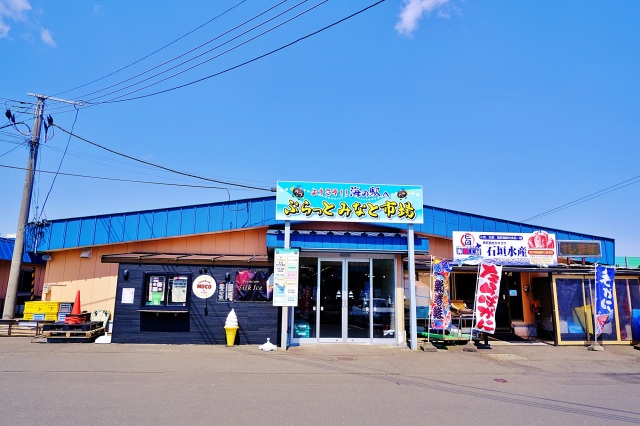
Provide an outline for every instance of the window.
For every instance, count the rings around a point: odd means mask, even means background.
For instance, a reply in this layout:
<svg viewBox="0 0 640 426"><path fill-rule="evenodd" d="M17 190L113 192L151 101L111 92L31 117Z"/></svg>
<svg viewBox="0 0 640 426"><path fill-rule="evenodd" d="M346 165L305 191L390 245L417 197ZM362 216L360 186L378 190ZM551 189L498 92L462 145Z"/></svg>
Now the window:
<svg viewBox="0 0 640 426"><path fill-rule="evenodd" d="M145 307L188 307L188 284L191 278L190 275L149 274L146 276L144 297L143 302Z"/></svg>

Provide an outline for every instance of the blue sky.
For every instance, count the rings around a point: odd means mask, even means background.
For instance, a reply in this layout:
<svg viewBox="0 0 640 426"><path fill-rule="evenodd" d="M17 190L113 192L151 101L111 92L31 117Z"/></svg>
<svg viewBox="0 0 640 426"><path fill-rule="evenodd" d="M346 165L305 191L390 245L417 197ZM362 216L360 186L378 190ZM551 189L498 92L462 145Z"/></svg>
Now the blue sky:
<svg viewBox="0 0 640 426"><path fill-rule="evenodd" d="M36 101L28 92L87 102L80 109L47 100L46 111L58 125L96 143L131 156L196 175L267 189L280 180L423 185L426 204L519 222L540 215L526 223L615 238L618 255L640 256L638 217L640 184L638 136L640 132L640 3L635 1L538 1L387 0L350 19L263 58L221 74L214 75L272 51L373 4L375 0L325 1L190 1L187 6L169 1L110 2L17 0L0 0L1 103L31 127L34 117L22 107ZM40 173L36 180L31 217L52 219L195 204L267 195L268 191L177 187L64 176ZM211 186L218 184L169 173L114 155L55 129L40 151L40 170L117 179ZM0 178L3 190L0 235L15 233L25 171L27 160L25 125L0 129ZM142 84L134 84L210 49L215 50ZM229 39L297 4L293 10L234 40ZM107 103L102 103L180 71L180 75ZM248 39L290 18L294 19L252 40ZM274 9L245 25L240 25L274 5ZM150 94L186 84L190 85L155 95Z"/></svg>

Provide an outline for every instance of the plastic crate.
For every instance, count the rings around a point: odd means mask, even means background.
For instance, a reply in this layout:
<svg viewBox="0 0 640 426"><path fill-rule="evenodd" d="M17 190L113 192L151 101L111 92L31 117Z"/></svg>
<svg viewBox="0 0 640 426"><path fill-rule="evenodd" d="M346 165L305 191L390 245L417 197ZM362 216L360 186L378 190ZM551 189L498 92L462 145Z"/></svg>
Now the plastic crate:
<svg viewBox="0 0 640 426"><path fill-rule="evenodd" d="M43 313L45 312L46 304L48 302L38 301L28 301L26 302L25 303L25 307L23 312L32 314L37 313Z"/></svg>
<svg viewBox="0 0 640 426"><path fill-rule="evenodd" d="M58 313L57 316L57 322L64 322L67 315L67 313Z"/></svg>
<svg viewBox="0 0 640 426"><path fill-rule="evenodd" d="M59 308L58 312L61 313L71 313L72 311L73 303L71 302L61 302Z"/></svg>
<svg viewBox="0 0 640 426"><path fill-rule="evenodd" d="M60 302L46 302L45 305L45 313L48 314L57 314L59 310L60 304Z"/></svg>
<svg viewBox="0 0 640 426"><path fill-rule="evenodd" d="M57 318L58 314L56 313L46 313L44 319L47 321L57 321Z"/></svg>
<svg viewBox="0 0 640 426"><path fill-rule="evenodd" d="M26 320L33 320L33 318L34 314L32 313L27 313L23 314L23 319Z"/></svg>
<svg viewBox="0 0 640 426"><path fill-rule="evenodd" d="M43 313L36 313L31 315L33 315L33 318L31 319L38 321L44 321L45 319L45 314Z"/></svg>

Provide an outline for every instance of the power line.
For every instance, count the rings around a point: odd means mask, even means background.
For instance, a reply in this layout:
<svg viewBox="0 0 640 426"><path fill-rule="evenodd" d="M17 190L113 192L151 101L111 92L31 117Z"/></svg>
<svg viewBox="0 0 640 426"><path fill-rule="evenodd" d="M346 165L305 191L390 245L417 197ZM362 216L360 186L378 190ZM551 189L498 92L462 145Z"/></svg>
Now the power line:
<svg viewBox="0 0 640 426"><path fill-rule="evenodd" d="M77 174L43 170L35 170L38 172L48 174L56 174L64 176L83 178L101 180L134 183L157 185L181 187L227 190L228 192L228 188L212 186L172 183L166 182L146 181L117 178L104 177L87 175ZM19 170L28 170L25 168L0 164L0 168L5 168ZM244 188L239 190L245 190Z"/></svg>
<svg viewBox="0 0 640 426"><path fill-rule="evenodd" d="M640 182L640 175L634 177L621 182L572 201L541 213L521 221L522 223L559 211L575 206L615 191Z"/></svg>
<svg viewBox="0 0 640 426"><path fill-rule="evenodd" d="M66 130L54 123L53 125L62 131L83 141L102 149L112 153L132 160L158 168L174 173L194 178L217 183L232 186L263 191L273 192L272 188L264 188L219 180L207 178L176 170L127 155L103 146Z"/></svg>
<svg viewBox="0 0 640 426"><path fill-rule="evenodd" d="M304 36L261 55L218 72L190 82L148 94L122 99L118 99L151 86L167 79L166 78L155 83L142 88L109 100L102 101L99 103L84 106L84 108L95 106L108 103L117 103L140 99L158 95L193 85L209 79L226 73L262 59L287 48L327 30L348 20L386 1L387 0L380 0L362 9Z"/></svg>
<svg viewBox="0 0 640 426"><path fill-rule="evenodd" d="M128 68L144 60L161 51L182 39L207 25L228 13L242 4L246 2L246 0L243 0L238 3L223 12L197 27L174 40L149 54L123 67L104 76L87 83L54 95L55 96L75 90L86 86L102 80Z"/></svg>
<svg viewBox="0 0 640 426"><path fill-rule="evenodd" d="M81 96L83 99L92 95L120 85L126 82L134 79L172 62L197 50L254 20L272 10L288 0L284 0L279 3L267 9L255 16L211 39L190 50L175 57L138 74L132 77L106 87ZM262 23L219 45L181 63L161 72L133 84L89 100L90 101L101 98L136 85L160 75L196 59L224 45L266 23L310 0L303 0L303 1Z"/></svg>
<svg viewBox="0 0 640 426"><path fill-rule="evenodd" d="M165 93L192 85L226 73L264 58L307 39L335 26L352 18L386 1L387 0L380 0L364 8L326 26L320 29L299 38L291 42L281 46L266 53L221 71L193 81L167 89L144 95L123 99L113 98L115 99L99 102L102 103L117 103L140 99ZM137 91L144 89L144 88L136 90Z"/></svg>

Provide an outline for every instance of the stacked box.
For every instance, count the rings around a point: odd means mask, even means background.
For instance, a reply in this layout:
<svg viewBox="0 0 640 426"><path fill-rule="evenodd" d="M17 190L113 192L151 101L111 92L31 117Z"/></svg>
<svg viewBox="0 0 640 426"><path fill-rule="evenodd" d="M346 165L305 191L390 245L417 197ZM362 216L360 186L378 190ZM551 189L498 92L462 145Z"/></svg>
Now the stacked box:
<svg viewBox="0 0 640 426"><path fill-rule="evenodd" d="M70 313L72 312L73 304L74 303L68 302L61 302L59 306L59 311L57 311L61 314L65 314Z"/></svg>
<svg viewBox="0 0 640 426"><path fill-rule="evenodd" d="M46 306L47 302L43 301L26 301L25 304L24 313L27 314L36 314L45 313L46 311Z"/></svg>

